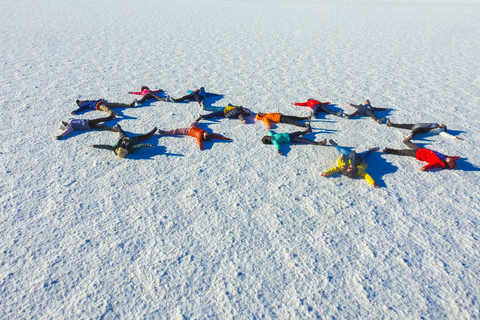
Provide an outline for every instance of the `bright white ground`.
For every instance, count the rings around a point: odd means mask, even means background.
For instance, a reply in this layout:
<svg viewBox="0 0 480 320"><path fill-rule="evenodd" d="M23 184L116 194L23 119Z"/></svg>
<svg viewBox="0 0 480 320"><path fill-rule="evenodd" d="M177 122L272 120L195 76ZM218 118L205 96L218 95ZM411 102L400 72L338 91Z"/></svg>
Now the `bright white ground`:
<svg viewBox="0 0 480 320"><path fill-rule="evenodd" d="M213 1L21 0L3 2L0 23L0 110L1 125L0 172L0 318L5 319L312 319L466 319L479 318L480 268L479 106L480 102L480 6L475 2L428 2L421 4L386 1ZM143 149L123 160L109 152L88 147L93 143L115 144L116 132L82 132L56 142L58 122L68 119L77 99L107 98L111 101L130 102L134 97L126 93L144 85L163 89L175 98L198 86L225 95L213 105L240 104L253 110L307 116L308 110L289 103L314 98L335 103L334 110L352 111L347 102L359 103L369 98L374 106L393 108L380 114L396 122L442 122L465 141L426 136L417 142L446 154L462 156L458 171L419 172L422 163L412 158L375 154L368 159L368 170L381 187L375 190L362 179L351 180L343 176L321 177L321 172L335 165L339 155L333 147L290 146L282 157L259 140L267 131L264 125L250 119L246 126L233 119L202 123L203 128L232 137L233 142L207 143L206 151L200 151L191 137L155 137L149 140L157 148ZM406 131L379 125L367 118L347 120L325 115L313 123L312 139L334 138L339 144L361 151L372 146L401 148ZM201 111L198 105L157 102L133 109L120 109L121 117L109 124L120 123L130 136L154 128L169 129L187 126ZM296 127L279 124L275 132L294 132ZM98 118L105 114L94 110L77 117Z"/></svg>

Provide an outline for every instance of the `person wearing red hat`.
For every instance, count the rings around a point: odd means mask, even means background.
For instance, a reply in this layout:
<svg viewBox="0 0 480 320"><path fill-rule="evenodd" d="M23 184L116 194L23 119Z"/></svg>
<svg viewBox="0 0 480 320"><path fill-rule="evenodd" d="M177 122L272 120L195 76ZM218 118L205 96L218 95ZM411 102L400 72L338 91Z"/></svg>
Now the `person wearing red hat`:
<svg viewBox="0 0 480 320"><path fill-rule="evenodd" d="M424 166L419 170L424 171L428 171L436 168L443 169L455 169L457 165L457 160L461 158L458 156L448 156L436 151L421 147L411 142L409 138L408 138L403 141L410 149L396 149L384 148L382 153L401 155L409 156L414 157L418 160L427 162L427 165Z"/></svg>

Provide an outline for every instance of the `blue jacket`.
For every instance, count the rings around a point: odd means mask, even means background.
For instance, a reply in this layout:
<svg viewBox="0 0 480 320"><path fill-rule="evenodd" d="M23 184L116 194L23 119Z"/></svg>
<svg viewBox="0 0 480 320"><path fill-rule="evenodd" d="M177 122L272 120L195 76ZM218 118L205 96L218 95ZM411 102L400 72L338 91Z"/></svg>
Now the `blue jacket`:
<svg viewBox="0 0 480 320"><path fill-rule="evenodd" d="M277 151L280 151L280 144L284 144L289 143L291 142L290 135L289 133L280 133L276 134L269 130L268 135L272 137L271 140L272 144L276 147Z"/></svg>
<svg viewBox="0 0 480 320"><path fill-rule="evenodd" d="M103 99L99 99L101 100L87 100L83 101L79 108L73 111L73 113L77 113L83 110L88 109L96 110L98 105L105 100Z"/></svg>

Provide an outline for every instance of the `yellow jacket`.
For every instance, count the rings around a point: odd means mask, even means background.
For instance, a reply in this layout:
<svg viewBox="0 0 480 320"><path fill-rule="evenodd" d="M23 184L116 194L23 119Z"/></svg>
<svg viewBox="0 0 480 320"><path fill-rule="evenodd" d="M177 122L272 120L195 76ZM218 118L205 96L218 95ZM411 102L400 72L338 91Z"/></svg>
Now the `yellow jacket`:
<svg viewBox="0 0 480 320"><path fill-rule="evenodd" d="M357 167L358 170L357 175L365 179L369 184L373 186L375 182L371 176L365 171L367 169L368 165L365 161L361 161L363 162L359 165ZM338 164L337 166L330 169L325 172L326 176L329 176L336 173L343 172L344 169L346 164L342 159L344 157L340 157L338 160Z"/></svg>

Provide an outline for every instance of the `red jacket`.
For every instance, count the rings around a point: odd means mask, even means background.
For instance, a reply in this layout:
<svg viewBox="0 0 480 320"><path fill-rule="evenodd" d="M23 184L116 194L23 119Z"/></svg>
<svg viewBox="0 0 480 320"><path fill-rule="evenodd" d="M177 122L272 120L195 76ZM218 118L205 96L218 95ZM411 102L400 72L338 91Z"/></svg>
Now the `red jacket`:
<svg viewBox="0 0 480 320"><path fill-rule="evenodd" d="M300 103L294 103L294 105L299 106L307 106L312 109L314 108L312 107L319 103L325 106L329 105L331 103L329 102L319 102L321 101L311 99L306 102Z"/></svg>
<svg viewBox="0 0 480 320"><path fill-rule="evenodd" d="M424 148L422 148L417 150L416 155L416 159L418 160L427 162L428 164L423 167L422 169L426 171L436 168L440 168L443 169L447 166L445 162L440 158L441 156L446 157L446 156L437 152Z"/></svg>

